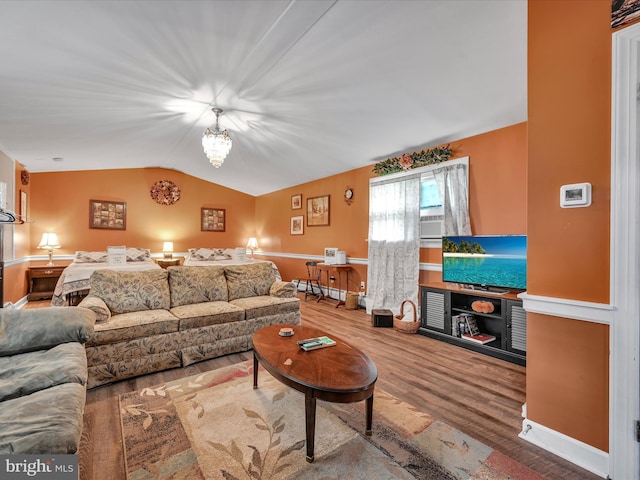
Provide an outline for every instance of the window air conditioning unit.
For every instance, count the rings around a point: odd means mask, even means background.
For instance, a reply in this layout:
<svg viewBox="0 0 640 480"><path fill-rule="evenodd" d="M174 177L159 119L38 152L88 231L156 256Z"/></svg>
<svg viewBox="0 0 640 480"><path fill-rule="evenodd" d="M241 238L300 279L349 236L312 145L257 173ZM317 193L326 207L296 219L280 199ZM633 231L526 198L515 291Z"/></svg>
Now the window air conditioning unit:
<svg viewBox="0 0 640 480"><path fill-rule="evenodd" d="M442 219L440 218L438 219L422 219L420 222L420 239L442 239Z"/></svg>

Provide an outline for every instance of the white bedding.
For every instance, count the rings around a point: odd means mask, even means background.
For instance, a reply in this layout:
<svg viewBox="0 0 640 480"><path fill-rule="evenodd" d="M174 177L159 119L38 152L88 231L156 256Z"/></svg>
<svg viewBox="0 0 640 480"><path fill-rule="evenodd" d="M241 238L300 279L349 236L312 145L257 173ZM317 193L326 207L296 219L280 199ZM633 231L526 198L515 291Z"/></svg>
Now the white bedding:
<svg viewBox="0 0 640 480"><path fill-rule="evenodd" d="M130 262L117 265L110 265L106 262L86 263L73 262L63 271L56 285L51 303L54 306L64 306L67 302L67 295L76 292L87 290L89 289L89 280L91 275L94 271L104 269L122 271L139 271L155 269L160 269L161 267L150 259L146 261Z"/></svg>

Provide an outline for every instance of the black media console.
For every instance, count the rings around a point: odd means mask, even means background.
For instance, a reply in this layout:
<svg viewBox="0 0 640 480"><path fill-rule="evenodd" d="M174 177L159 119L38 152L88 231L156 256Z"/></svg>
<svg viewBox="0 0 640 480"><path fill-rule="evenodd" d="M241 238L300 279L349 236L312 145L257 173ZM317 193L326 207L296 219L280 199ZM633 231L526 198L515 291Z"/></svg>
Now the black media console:
<svg viewBox="0 0 640 480"><path fill-rule="evenodd" d="M417 333L520 365L526 365L526 313L522 306L522 301L512 292L498 295L490 292L464 290L447 283L420 285L421 307L421 326ZM455 318L463 314L469 314L473 316L481 332L494 336L495 340L485 344L479 344L463 338L457 333ZM471 305L477 301L492 304L492 313L475 312Z"/></svg>

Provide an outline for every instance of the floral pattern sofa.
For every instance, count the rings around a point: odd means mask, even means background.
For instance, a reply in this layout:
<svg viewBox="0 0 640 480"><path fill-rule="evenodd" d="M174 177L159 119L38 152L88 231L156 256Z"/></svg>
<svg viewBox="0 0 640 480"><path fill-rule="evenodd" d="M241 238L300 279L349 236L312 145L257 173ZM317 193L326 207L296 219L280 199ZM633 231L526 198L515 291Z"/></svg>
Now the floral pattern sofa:
<svg viewBox="0 0 640 480"><path fill-rule="evenodd" d="M300 304L294 284L277 280L269 262L237 265L192 267L178 266L160 270L136 271L125 272L121 271L99 270L93 273L90 280L90 294L81 301L78 307L91 309L96 315L95 334L85 345L89 375L88 388L139 375L192 364L204 360L251 349L253 333L262 327L273 324L300 324Z"/></svg>
<svg viewBox="0 0 640 480"><path fill-rule="evenodd" d="M83 345L93 334L95 315L91 312L83 309L50 307L41 309L27 310L0 309L0 454L72 454L77 452L82 431L87 379L87 362Z"/></svg>

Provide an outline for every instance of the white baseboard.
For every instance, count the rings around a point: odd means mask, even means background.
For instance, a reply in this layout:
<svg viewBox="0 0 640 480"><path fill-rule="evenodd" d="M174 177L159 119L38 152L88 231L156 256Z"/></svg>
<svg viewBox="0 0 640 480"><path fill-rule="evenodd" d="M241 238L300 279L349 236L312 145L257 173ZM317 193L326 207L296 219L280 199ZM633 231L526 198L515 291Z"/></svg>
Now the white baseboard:
<svg viewBox="0 0 640 480"><path fill-rule="evenodd" d="M609 454L561 433L555 431L549 428L525 418L522 424L522 431L518 436L522 439L542 448L603 478L608 478L609 466Z"/></svg>

